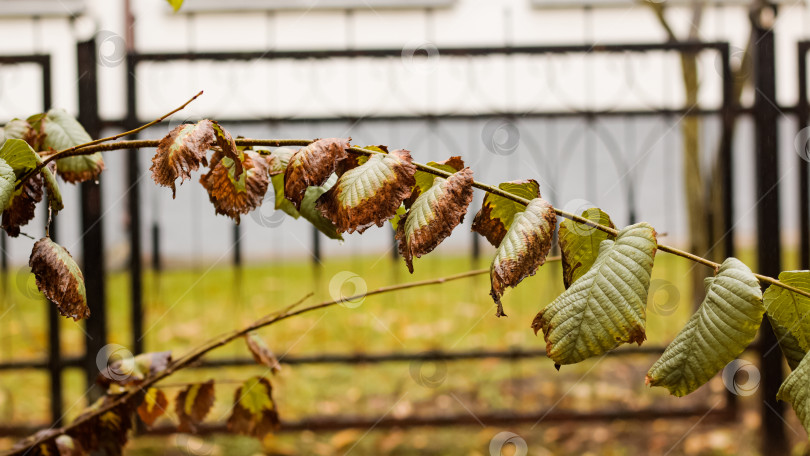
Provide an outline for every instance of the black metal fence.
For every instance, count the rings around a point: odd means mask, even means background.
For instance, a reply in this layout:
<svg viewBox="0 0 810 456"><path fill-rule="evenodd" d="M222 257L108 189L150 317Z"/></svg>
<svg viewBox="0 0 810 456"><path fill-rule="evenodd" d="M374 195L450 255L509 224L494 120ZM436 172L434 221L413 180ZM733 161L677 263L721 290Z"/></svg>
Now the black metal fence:
<svg viewBox="0 0 810 456"><path fill-rule="evenodd" d="M668 52L717 53L721 62L722 102L720 108L704 109L696 106L612 111L587 110L574 112L505 112L437 117L427 116L382 116L363 119L326 118L289 120L281 118L247 119L217 119L226 123L276 125L294 122L424 122L428 124L450 120L537 119L548 121L561 118L579 118L590 130L602 118L658 117L675 123L682 115L720 118L722 178L724 209L724 250L729 257L734 251L733 176L732 171L733 155L732 124L740 113L759 115L757 106L747 110L739 107L732 98L733 80L730 65L730 51L728 43L681 43L458 48L438 49L442 56L465 57L527 55ZM101 194L99 184L87 183L81 187L83 264L88 298L94 315L86 324L87 338L84 358L63 359L60 354L57 315L53 305L48 307L49 346L48 359L36 361L7 362L0 364L1 370L46 369L50 372L52 422L56 424L62 415L62 369L81 366L90 385L97 376L96 355L107 343L104 267L104 236L101 221L102 213ZM402 49L327 51L281 51L238 53L172 53L166 54L130 52L127 56L127 112L124 120L100 119L96 73L96 43L79 43L77 50L79 78L79 118L93 137L98 137L102 128L132 128L144 122L137 111L138 89L135 76L143 62L265 60L283 59L386 58L401 56ZM132 353L142 353L144 345L142 213L139 176L142 171L137 159L138 151L129 151L127 163L130 260L128 266L131 290ZM409 353L327 354L284 358L283 363L292 364L340 363L345 364L498 358L513 360L544 356L543 350ZM539 411L526 414L494 414L485 417L488 423L536 422L540 416L547 420L647 419L653 417L709 416L713 418L732 419L736 416L735 396L729 393L725 406L717 409L702 407L673 411L651 409L607 414ZM364 426L464 425L473 422L468 415L424 418L387 419L381 422L371 417L346 417L342 420L313 418L283 425L286 430L325 430ZM810 262L810 248L807 234L810 229L810 192L808 188L807 161L801 161L801 264L806 268ZM784 112L797 113L800 129L808 124L808 105L806 60L810 42L799 43L799 102L796 108L785 108ZM0 57L0 66L32 61L42 66L44 109L51 106L50 59L46 56ZM0 435L22 435L47 424L27 423L23 425L0 426ZM204 360L201 367L253 365L250 358ZM153 269L160 268L159 223L151 227ZM241 264L239 227L234 227L233 265L238 268ZM629 208L628 222L635 221L635 189L630 186L625 193ZM660 353L663 347L644 347L617 351L616 356L637 353ZM321 257L318 231L313 231L315 261ZM472 235L471 255L478 256L478 238ZM756 154L774 153L766 141ZM222 430L221 425L203 427L204 433ZM781 376L768 371L767 376L780 383ZM8 271L5 255L1 266ZM172 432L168 428L152 432ZM757 84L764 82L759 75Z"/></svg>

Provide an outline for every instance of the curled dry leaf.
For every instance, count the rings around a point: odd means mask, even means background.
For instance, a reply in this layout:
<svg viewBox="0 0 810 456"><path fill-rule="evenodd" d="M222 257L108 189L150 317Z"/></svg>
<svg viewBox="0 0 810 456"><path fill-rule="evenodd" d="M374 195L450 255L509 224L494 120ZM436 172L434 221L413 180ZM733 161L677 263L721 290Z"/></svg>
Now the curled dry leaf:
<svg viewBox="0 0 810 456"><path fill-rule="evenodd" d="M253 377L245 382L241 387L236 390L234 397L234 405L232 413L227 422L228 430L235 433L253 436L261 439L279 427L279 419L275 403L272 397L272 385L266 377Z"/></svg>
<svg viewBox="0 0 810 456"><path fill-rule="evenodd" d="M212 379L204 383L191 385L179 392L175 400L175 408L176 414L179 420L178 431L183 432L196 432L196 425L201 423L212 407L214 403L214 380Z"/></svg>
<svg viewBox="0 0 810 456"><path fill-rule="evenodd" d="M165 414L168 404L168 400L163 391L155 387L151 387L146 392L143 398L143 401L137 409L138 414L143 422L148 426L152 426L156 419Z"/></svg>
<svg viewBox="0 0 810 456"><path fill-rule="evenodd" d="M487 193L484 198L481 208L473 220L472 230L484 236L493 246L498 247L512 224L515 215L525 209L524 205L498 195ZM534 180L528 180L512 181L499 184L499 189L531 201L536 198L541 198L539 184Z"/></svg>
<svg viewBox="0 0 810 456"><path fill-rule="evenodd" d="M319 139L295 152L290 158L284 174L284 196L289 200L299 209L307 188L311 186L322 186L336 169L338 162L347 157L346 150L349 146L350 139L338 138Z"/></svg>
<svg viewBox="0 0 810 456"><path fill-rule="evenodd" d="M340 176L336 184L318 199L316 205L323 215L334 223L338 232L362 232L372 225L382 226L388 219L394 217L403 200L408 197L415 182L414 178L415 168L408 150L396 150L388 154L374 154L362 165L348 171Z"/></svg>
<svg viewBox="0 0 810 456"><path fill-rule="evenodd" d="M175 128L159 142L156 153L152 160L151 170L153 180L159 185L171 188L174 199L176 192L175 182L179 177L182 182L191 178L191 172L199 169L200 164L207 166L206 154L215 141L212 121L206 119L193 124L184 124Z"/></svg>
<svg viewBox="0 0 810 456"><path fill-rule="evenodd" d="M539 197L530 201L523 212L516 214L506 234L498 247L490 268L491 288L491 295L497 306L496 316L505 316L500 298L503 294L506 287L515 287L526 277L534 275L539 266L543 265L551 246L552 239L556 225L556 215L551 204Z"/></svg>
<svg viewBox="0 0 810 456"><path fill-rule="evenodd" d="M244 335L247 345L255 361L271 369L273 373L279 372L281 370L281 366L277 358L261 336L254 332L250 332Z"/></svg>
<svg viewBox="0 0 810 456"><path fill-rule="evenodd" d="M36 206L42 199L43 193L42 188L43 182L43 178L41 174L37 174L28 179L21 188L13 192L8 207L2 212L2 227L10 237L17 237L20 233L20 227L25 225L34 218Z"/></svg>
<svg viewBox="0 0 810 456"><path fill-rule="evenodd" d="M462 222L473 196L473 172L467 167L445 179L436 177L431 187L419 195L409 210L398 223L396 237L399 243L399 252L404 258L410 272L413 273L413 257L419 257L430 252L438 246L445 238L449 236L454 228Z"/></svg>
<svg viewBox="0 0 810 456"><path fill-rule="evenodd" d="M61 315L77 320L89 317L90 311L87 304L84 279L81 271L69 252L63 247L54 242L46 236L35 243L29 261L29 265L36 278L37 286L49 300L56 304Z"/></svg>
<svg viewBox="0 0 810 456"><path fill-rule="evenodd" d="M642 343L646 337L646 306L652 268L657 247L655 229L643 222L620 229L615 241L606 240L601 243L599 253L592 268L537 314L531 325L535 332L543 330L547 355L559 365L576 363L592 356L598 356L624 343Z"/></svg>
<svg viewBox="0 0 810 456"><path fill-rule="evenodd" d="M234 163L234 169L233 173L236 178L240 177L243 171L242 163L244 159L242 155L242 151L237 146L231 134L226 130L216 121L212 121L212 126L214 130L215 140L220 149L221 153L220 155L215 155L212 159L211 167L213 168L221 158L230 158Z"/></svg>
<svg viewBox="0 0 810 456"><path fill-rule="evenodd" d="M225 215L235 220L238 225L240 221L240 214L246 214L260 206L268 187L268 164L264 157L253 151L246 150L241 152L244 162L235 161L228 157L223 157L221 152L217 151L212 158L212 165L209 172L201 176L200 182L208 191L210 200L214 205L216 213ZM237 174L237 168L245 170L241 174Z"/></svg>

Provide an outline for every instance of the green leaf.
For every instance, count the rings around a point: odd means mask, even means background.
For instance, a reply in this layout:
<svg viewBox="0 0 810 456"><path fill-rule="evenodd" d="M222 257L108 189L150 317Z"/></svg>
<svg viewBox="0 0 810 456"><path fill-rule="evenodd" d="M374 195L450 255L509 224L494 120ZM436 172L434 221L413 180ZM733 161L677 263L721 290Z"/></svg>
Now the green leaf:
<svg viewBox="0 0 810 456"><path fill-rule="evenodd" d="M66 149L92 141L90 136L78 121L62 109L52 109L42 117L35 116L29 119L35 129L44 133L43 148L57 151ZM57 172L66 182L75 183L98 178L105 166L100 151L89 155L83 155L63 158L56 160L57 166Z"/></svg>
<svg viewBox="0 0 810 456"><path fill-rule="evenodd" d="M562 258L564 284L566 289L589 270L595 261L602 241L616 239L613 235L589 226L565 218L560 224L558 240ZM615 228L608 214L597 208L591 208L581 213L582 217L602 225Z"/></svg>
<svg viewBox="0 0 810 456"><path fill-rule="evenodd" d="M406 200L405 206L408 208L413 204L418 196L425 192L432 187L437 176L433 174L420 170L416 170L414 175L415 183L413 188L411 197ZM451 173L455 173L462 170L465 166L463 160L458 156L453 156L448 159L440 162L430 161L425 165Z"/></svg>
<svg viewBox="0 0 810 456"><path fill-rule="evenodd" d="M9 121L0 131L0 145L7 139L25 139L31 127L27 121L15 118Z"/></svg>
<svg viewBox="0 0 810 456"><path fill-rule="evenodd" d="M705 279L706 296L702 304L648 372L646 380L649 385L666 387L674 396L684 396L694 391L707 382L726 365L738 357L754 339L761 323L764 311L761 288L758 281L749 268L736 258L728 258L721 265L716 276Z"/></svg>
<svg viewBox="0 0 810 456"><path fill-rule="evenodd" d="M793 370L810 349L810 306L810 299L806 297L777 286L770 285L764 294L763 299L766 312L776 334L783 352ZM779 274L779 280L789 285L810 292L810 271L784 271Z"/></svg>
<svg viewBox="0 0 810 456"><path fill-rule="evenodd" d="M5 211L8 207L14 191L16 180L16 176L13 169L4 160L0 159L0 210Z"/></svg>
<svg viewBox="0 0 810 456"><path fill-rule="evenodd" d="M432 251L462 222L473 196L473 172L467 167L446 178L436 178L432 187L420 194L403 218L404 222L398 220L396 236L399 250L405 261L410 272L413 273L413 257L419 257Z"/></svg>
<svg viewBox="0 0 810 456"><path fill-rule="evenodd" d="M810 433L810 357L805 355L799 364L787 377L781 386L777 394L777 399L790 403L803 426L808 433Z"/></svg>
<svg viewBox="0 0 810 456"><path fill-rule="evenodd" d="M42 161L41 157L36 153L28 143L20 139L9 139L0 146L0 159L4 160L14 171L17 179L29 171L35 169ZM40 172L44 177L45 182L49 195L49 203L53 211L56 212L62 209L63 205L60 191L53 172L48 167L44 167ZM3 205L1 211L3 211L12 204L10 200ZM14 194L15 197L21 193L23 189L19 189ZM34 178L30 178L26 184L33 183ZM0 203L2 203L2 198L0 198Z"/></svg>
<svg viewBox="0 0 810 456"><path fill-rule="evenodd" d="M274 188L275 196L275 210L282 210L289 215L297 219L300 215L292 202L285 197L284 190L284 174L291 156L296 152L292 149L288 148L277 148L269 155L268 162L270 163L269 172L271 176L271 181Z"/></svg>
<svg viewBox="0 0 810 456"><path fill-rule="evenodd" d="M635 342L640 345L645 339L646 311L647 296L657 243L655 230L645 222L625 227L620 231L615 241L607 240L602 242L597 259L590 270L575 282L557 298L538 313L532 324L535 333L542 329L546 343L547 355L559 365L576 363L592 356L598 356L622 344Z"/></svg>
<svg viewBox="0 0 810 456"><path fill-rule="evenodd" d="M473 222L472 230L482 235L494 246L499 246L510 227L514 216L525 209L525 205L488 192L484 198L483 203ZM505 182L498 185L500 189L517 196L530 200L540 197L539 184L534 180L529 180Z"/></svg>
<svg viewBox="0 0 810 456"><path fill-rule="evenodd" d="M369 158L367 162L342 174L335 185L319 198L316 205L323 215L332 221L340 232L362 232L372 225L382 226L387 220L395 216L397 211L404 199L411 195L415 169L410 154L407 150L396 150L386 154L375 154ZM284 179L286 190L290 188L290 174L289 167Z"/></svg>
<svg viewBox="0 0 810 456"><path fill-rule="evenodd" d="M174 12L178 12L181 8L184 0L166 0L171 7L173 8Z"/></svg>
<svg viewBox="0 0 810 456"><path fill-rule="evenodd" d="M506 287L515 287L525 278L534 274L541 265L545 263L545 259L551 247L552 240L556 225L556 215L552 205L540 197L531 200L525 210L516 214L506 234L498 247L490 267L491 289L491 295L497 306L496 316L505 316L500 299L504 292Z"/></svg>

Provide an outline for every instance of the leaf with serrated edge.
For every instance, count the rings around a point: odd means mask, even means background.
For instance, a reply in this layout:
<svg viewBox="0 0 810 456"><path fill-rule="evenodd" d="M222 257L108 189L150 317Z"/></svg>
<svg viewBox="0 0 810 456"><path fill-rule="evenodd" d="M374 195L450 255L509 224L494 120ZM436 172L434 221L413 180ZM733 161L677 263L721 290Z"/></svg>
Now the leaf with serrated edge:
<svg viewBox="0 0 810 456"><path fill-rule="evenodd" d="M810 433L810 357L805 355L798 365L787 377L782 384L776 396L778 400L784 401L790 403L803 426L808 433Z"/></svg>
<svg viewBox="0 0 810 456"><path fill-rule="evenodd" d="M788 360L791 368L795 368L798 363L810 349L810 298L801 295L777 286L770 286L764 293L763 300L766 312L771 322L783 352ZM810 271L784 271L779 274L779 281L802 290L810 291Z"/></svg>
<svg viewBox="0 0 810 456"><path fill-rule="evenodd" d="M362 232L372 225L382 226L384 222L393 217L403 201L411 194L411 188L414 184L414 176L415 168L408 150L396 150L386 154L373 154L366 163L342 174L335 185L318 199L316 205L323 215L334 223L339 232Z"/></svg>
<svg viewBox="0 0 810 456"><path fill-rule="evenodd" d="M491 295L497 306L496 316L505 316L500 298L503 294L506 287L516 287L524 278L535 274L537 269L543 264L550 249L556 225L556 215L551 204L539 197L530 201L523 211L516 214L507 232L497 249L490 267L491 289Z"/></svg>
<svg viewBox="0 0 810 456"><path fill-rule="evenodd" d="M90 311L87 305L85 286L82 272L67 250L54 242L46 236L35 243L29 261L29 265L36 278L37 286L49 300L56 304L61 315L77 320L89 317Z"/></svg>
<svg viewBox="0 0 810 456"><path fill-rule="evenodd" d="M268 179L267 162L264 157L250 150L246 150L241 153L244 160L240 163L227 157L222 157L221 152L217 151L212 158L212 165L209 172L201 176L200 182L208 192L216 213L225 215L240 223L240 214L246 214L260 206L268 187ZM236 175L237 168L243 169L243 173Z"/></svg>
<svg viewBox="0 0 810 456"><path fill-rule="evenodd" d="M335 171L338 162L346 157L346 150L349 146L349 139L339 138L329 138L316 141L297 151L289 158L289 162L284 174L284 195L292 202L296 208L300 208L303 199L307 188L311 186L322 186Z"/></svg>
<svg viewBox="0 0 810 456"><path fill-rule="evenodd" d="M144 396L143 401L139 406L137 410L139 416L144 423L148 426L152 426L156 419L163 415L168 407L168 400L163 391L155 387L151 387L146 392Z"/></svg>
<svg viewBox="0 0 810 456"><path fill-rule="evenodd" d="M200 164L207 166L206 154L215 141L213 125L210 120L205 119L193 124L183 124L171 130L159 143L150 168L152 177L156 184L172 189L172 198L176 195L176 182L179 177L181 185L185 180L191 179L191 172L199 169Z"/></svg>
<svg viewBox="0 0 810 456"><path fill-rule="evenodd" d="M600 355L622 344L635 342L640 345L645 339L646 311L647 296L657 243L655 230L645 222L625 227L620 231L615 241L603 241L596 261L590 270L536 315L532 325L535 333L543 329L547 355L559 365L576 363L590 357Z"/></svg>
<svg viewBox="0 0 810 456"><path fill-rule="evenodd" d="M404 221L398 222L396 237L399 243L399 251L405 260L409 271L413 274L413 257L419 257L432 251L450 234L454 228L462 222L473 196L473 172L468 167L456 172L446 179L436 177L432 187L420 194L407 213L403 216Z"/></svg>
<svg viewBox="0 0 810 456"><path fill-rule="evenodd" d="M486 193L481 208L473 220L472 230L482 235L495 247L500 245L510 226L515 215L525 209L525 205L491 193ZM539 184L534 180L513 181L501 183L498 188L514 195L530 200L540 197Z"/></svg>
<svg viewBox="0 0 810 456"><path fill-rule="evenodd" d="M212 407L215 399L214 394L214 381L213 379L203 383L190 385L179 392L175 400L175 411L179 421L178 427L178 431L183 432L196 432L196 425L201 423Z"/></svg>
<svg viewBox="0 0 810 456"><path fill-rule="evenodd" d="M565 218L560 225L558 239L562 260L564 285L566 289L589 270L595 261L602 241L607 240L614 240L615 236L595 228ZM615 228L608 214L597 208L591 208L584 211L581 216L598 224Z"/></svg>
<svg viewBox="0 0 810 456"><path fill-rule="evenodd" d="M253 377L245 382L235 393L232 413L227 422L228 430L235 433L253 436L261 439L279 427L279 420L276 405L272 398L272 387L268 379L264 377Z"/></svg>
<svg viewBox="0 0 810 456"><path fill-rule="evenodd" d="M261 336L254 332L250 332L244 335L247 346L256 362L270 368L273 373L279 372L281 369L279 362L272 351Z"/></svg>
<svg viewBox="0 0 810 456"><path fill-rule="evenodd" d="M92 139L79 122L65 111L60 109L53 109L47 112L39 124L39 129L44 135L42 145L45 150L59 151L92 141ZM68 157L56 160L58 174L66 181L70 183L76 183L98 178L105 167L101 152L91 154Z"/></svg>
<svg viewBox="0 0 810 456"><path fill-rule="evenodd" d="M684 396L694 391L707 382L726 365L738 357L754 339L761 323L764 310L759 282L747 266L735 258L728 258L723 262L715 276L705 279L706 287L705 299L673 341L649 370L646 379L648 385L665 387L675 396Z"/></svg>

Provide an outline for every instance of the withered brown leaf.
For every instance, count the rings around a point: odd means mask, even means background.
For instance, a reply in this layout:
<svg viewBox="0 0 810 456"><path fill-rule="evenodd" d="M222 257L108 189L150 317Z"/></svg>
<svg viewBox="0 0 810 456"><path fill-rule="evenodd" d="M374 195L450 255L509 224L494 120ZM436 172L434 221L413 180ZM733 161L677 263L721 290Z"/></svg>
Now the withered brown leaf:
<svg viewBox="0 0 810 456"><path fill-rule="evenodd" d="M323 215L334 223L338 232L362 232L372 225L382 226L389 219L394 217L403 200L409 196L415 182L414 175L416 169L408 150L395 150L387 154L373 154L367 162L341 175L336 184L319 198L316 205Z"/></svg>
<svg viewBox="0 0 810 456"><path fill-rule="evenodd" d="M162 390L152 387L147 390L144 396L143 401L137 409L138 414L143 422L148 426L152 426L156 419L165 414L168 404L168 399Z"/></svg>
<svg viewBox="0 0 810 456"><path fill-rule="evenodd" d="M212 126L214 130L216 143L219 147L222 153L221 155L212 157L212 168L222 158L227 157L234 161L234 169L233 173L235 178L239 178L243 171L242 163L244 159L243 158L240 149L236 144L230 133L226 130L216 121L212 121Z"/></svg>
<svg viewBox="0 0 810 456"><path fill-rule="evenodd" d="M176 414L179 420L178 431L183 432L196 432L196 425L201 423L212 407L214 403L214 380L212 379L204 383L191 385L179 392L175 400L175 408Z"/></svg>
<svg viewBox="0 0 810 456"><path fill-rule="evenodd" d="M318 140L295 152L290 159L284 174L284 195L299 209L307 188L311 186L322 186L336 169L337 163L347 157L346 150L349 146L350 138L329 138Z"/></svg>
<svg viewBox="0 0 810 456"><path fill-rule="evenodd" d="M43 192L43 177L41 173L37 173L26 181L21 188L13 192L7 209L2 214L2 227L10 237L17 237L20 233L20 227L25 225L35 217L35 213L36 205L42 200Z"/></svg>
<svg viewBox="0 0 810 456"><path fill-rule="evenodd" d="M175 128L159 142L156 153L152 160L151 170L153 180L159 185L171 188L173 197L176 193L175 183L179 176L181 183L187 179L191 179L191 172L197 170L201 163L207 167L206 153L215 142L215 135L212 121L205 119L193 124L184 124Z"/></svg>
<svg viewBox="0 0 810 456"><path fill-rule="evenodd" d="M128 433L133 424L134 406L131 401L125 401L108 411L83 422L79 425L68 429L66 433L86 451L91 452L98 450L103 454L113 456L119 456L123 454L123 448L128 439ZM105 395L100 398L78 416L76 420L82 420L99 410L109 405L114 397Z"/></svg>
<svg viewBox="0 0 810 456"><path fill-rule="evenodd" d="M36 278L37 286L49 300L56 304L61 315L77 320L89 317L90 310L87 304L84 280L82 272L67 250L46 236L35 243L29 261L29 265Z"/></svg>
<svg viewBox="0 0 810 456"><path fill-rule="evenodd" d="M270 381L264 377L253 377L245 382L241 387L236 390L234 397L234 405L232 413L227 422L228 430L235 433L253 436L261 439L266 435L278 429L280 423L275 403L272 398L272 387Z"/></svg>
<svg viewBox="0 0 810 456"><path fill-rule="evenodd" d="M254 332L250 332L244 335L247 345L255 361L271 369L273 373L279 372L281 370L281 366L277 358L261 336Z"/></svg>
<svg viewBox="0 0 810 456"><path fill-rule="evenodd" d="M209 172L201 176L200 182L206 189L217 214L223 214L235 220L238 225L240 221L240 214L246 214L261 205L269 184L268 175L268 163L264 157L253 151L246 150L242 152L244 160L243 162L235 161L227 157L223 157L220 151L215 152ZM245 171L237 175L237 163Z"/></svg>
<svg viewBox="0 0 810 456"><path fill-rule="evenodd" d="M449 236L454 228L462 222L473 197L473 173L471 169L465 168L445 179L437 177L434 181L433 185L418 197L397 225L396 237L400 254L403 256L410 272L413 273L413 257L419 257L430 252L438 246L445 238Z"/></svg>
<svg viewBox="0 0 810 456"><path fill-rule="evenodd" d="M505 316L500 299L504 292L506 287L514 287L521 282L524 278L535 274L537 268L543 264L551 246L552 239L556 225L556 214L551 204L541 198L534 198L526 207L525 211L521 212L514 216L514 220L498 248L490 268L491 284L491 294L497 306L496 316Z"/></svg>
<svg viewBox="0 0 810 456"><path fill-rule="evenodd" d="M481 208L473 220L472 230L484 236L493 246L498 247L506 234L516 214L524 210L524 205L507 198L491 193L486 193ZM497 187L504 191L529 200L541 197L539 185L534 179L503 182Z"/></svg>

